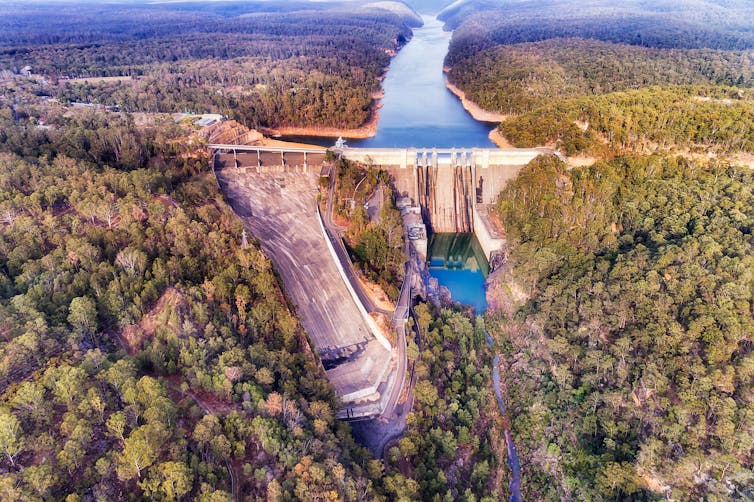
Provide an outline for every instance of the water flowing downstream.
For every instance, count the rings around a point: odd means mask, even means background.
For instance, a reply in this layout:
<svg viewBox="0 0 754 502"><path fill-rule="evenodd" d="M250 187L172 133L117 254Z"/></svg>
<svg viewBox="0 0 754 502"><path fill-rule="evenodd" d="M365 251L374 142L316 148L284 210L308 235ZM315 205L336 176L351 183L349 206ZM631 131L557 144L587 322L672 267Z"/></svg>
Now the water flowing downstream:
<svg viewBox="0 0 754 502"><path fill-rule="evenodd" d="M508 461L509 467L511 471L511 477L509 481L509 488L511 492L510 502L522 502L523 500L520 491L521 482L520 463L517 454L516 448L511 435L510 429L506 427L504 431L507 449ZM500 377L499 364L500 354L496 354L493 363L493 385L499 408L501 415L505 415L505 408L500 385ZM492 339L487 335L488 344L492 345Z"/></svg>

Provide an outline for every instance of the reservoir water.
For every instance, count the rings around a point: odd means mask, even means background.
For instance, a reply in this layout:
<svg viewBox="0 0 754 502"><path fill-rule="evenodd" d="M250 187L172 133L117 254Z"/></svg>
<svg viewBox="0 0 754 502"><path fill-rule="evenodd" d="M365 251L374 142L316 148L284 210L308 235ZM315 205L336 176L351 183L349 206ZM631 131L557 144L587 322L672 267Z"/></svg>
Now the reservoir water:
<svg viewBox="0 0 754 502"><path fill-rule="evenodd" d="M384 94L376 135L366 139L347 139L347 145L353 147L436 147L441 148L464 147L497 147L487 136L496 124L477 121L463 107L461 101L446 88L443 64L452 34L443 30L441 21L429 16L423 16L424 26L414 30L414 37L392 60L383 84ZM430 274L438 279L439 283L449 289L453 300L472 306L478 314L487 309L484 284L488 269L487 261L473 234L440 234L432 236L430 257L436 255L436 260L430 260ZM333 138L302 137L285 137L284 139L325 146L333 146Z"/></svg>
<svg viewBox="0 0 754 502"><path fill-rule="evenodd" d="M462 147L497 147L487 136L496 124L476 121L463 107L459 99L446 88L443 64L452 34L443 30L441 21L429 16L423 16L424 26L414 30L414 37L392 60L383 85L384 95L375 137L364 139L347 139L347 145L355 147L435 147L441 148ZM329 146L335 144L332 138L292 137L288 139Z"/></svg>

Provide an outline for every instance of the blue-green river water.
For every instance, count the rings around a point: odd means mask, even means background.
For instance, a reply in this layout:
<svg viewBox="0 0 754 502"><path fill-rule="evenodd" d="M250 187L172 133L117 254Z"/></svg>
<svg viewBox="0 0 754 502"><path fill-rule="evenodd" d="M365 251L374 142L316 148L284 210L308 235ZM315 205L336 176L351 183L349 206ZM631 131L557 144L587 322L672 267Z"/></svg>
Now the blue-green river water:
<svg viewBox="0 0 754 502"><path fill-rule="evenodd" d="M452 299L466 305L471 305L477 313L482 313L487 307L484 284L489 268L486 258L474 234L463 234L441 233L432 235L430 239L428 255L429 270L431 275L439 280L440 285L447 287L451 293Z"/></svg>

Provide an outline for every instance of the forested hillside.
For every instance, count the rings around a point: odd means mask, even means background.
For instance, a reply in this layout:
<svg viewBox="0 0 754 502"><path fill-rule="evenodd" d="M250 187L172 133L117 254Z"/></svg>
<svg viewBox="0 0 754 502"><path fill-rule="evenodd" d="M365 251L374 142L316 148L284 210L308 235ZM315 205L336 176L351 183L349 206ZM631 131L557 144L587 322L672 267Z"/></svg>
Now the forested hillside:
<svg viewBox="0 0 754 502"><path fill-rule="evenodd" d="M752 6L746 2L685 1L681 2L534 2L526 0L487 5L470 0L447 14L446 23L457 27L448 57L449 79L483 107L509 115L498 129L515 146L553 145L567 155L587 153L594 164L589 167L568 166L555 157L535 159L500 195L499 214L507 232L509 260L492 289L502 310L488 314L488 326L503 347L503 378L510 423L522 465L525 500L747 500L754 497L753 417L752 290L751 260L754 255L751 170L735 165L754 150L754 97L752 93Z"/></svg>
<svg viewBox="0 0 754 502"><path fill-rule="evenodd" d="M261 2L247 5L218 3L215 8L202 4L112 6L0 7L4 27L0 31L0 69L19 71L29 65L38 82L36 92L66 102L73 101L116 106L125 111L219 113L235 118L250 127L303 126L323 125L356 129L370 118L373 96L380 90L379 79L389 62L389 54L412 37L403 17L383 8L348 9L340 4ZM130 78L120 79L100 79L117 76Z"/></svg>
<svg viewBox="0 0 754 502"><path fill-rule="evenodd" d="M508 2L491 6L483 2L464 2L447 16L448 25L456 26L446 63L450 68L448 79L481 107L512 117L499 126L501 134L515 146L553 145L568 154L587 152L598 157L627 150L639 153L676 149L685 150L703 148L726 154L751 151L751 118L750 93L736 89L752 87L754 43L751 6L744 2L626 2L619 4L598 0L590 2Z"/></svg>
<svg viewBox="0 0 754 502"><path fill-rule="evenodd" d="M416 361L415 407L407 419L408 428L404 436L387 452L389 461L384 482L389 498L401 501L428 500L456 500L490 502L503 499L507 482L503 441L497 424L499 419L490 388L490 357L484 337L484 321L478 317L473 324L464 314L446 309L441 310L423 303L415 307L420 332L419 345L409 344L409 361Z"/></svg>
<svg viewBox="0 0 754 502"><path fill-rule="evenodd" d="M508 114L522 113L565 99L636 89L656 85L714 85L748 87L754 86L754 51L728 51L704 49L659 49L587 39L563 39L557 38L539 42L499 46L479 53L454 66L449 73L449 78L464 91L469 98L484 108L498 110Z"/></svg>
<svg viewBox="0 0 754 502"><path fill-rule="evenodd" d="M553 144L569 155L585 152L602 157L609 157L624 152L649 153L682 149L697 153L730 154L754 151L754 97L750 90L743 91L736 88L679 86L675 87L648 87L637 90L618 92L587 98L576 98L556 102L513 117L500 124L499 129L514 145L524 147Z"/></svg>
<svg viewBox="0 0 754 502"><path fill-rule="evenodd" d="M2 116L0 140L0 371L0 452L0 496L3 500L82 499L175 499L230 500L232 487L246 495L274 500L315 497L349 499L373 494L369 457L353 444L346 425L334 419L337 402L299 324L286 303L268 259L252 244L243 245L241 222L223 200L203 155L187 147L183 132L170 124L137 128L128 118L90 113L57 117L46 132Z"/></svg>
<svg viewBox="0 0 754 502"><path fill-rule="evenodd" d="M752 498L754 482L752 450L754 414L752 332L752 259L754 255L752 195L754 180L749 169L698 164L675 158L644 157L622 159L570 171L558 160L536 159L501 196L500 211L512 242L512 278L530 292L531 299L513 319L498 318L498 327L506 329L508 397L513 411L512 428L523 460L527 500L645 500L657 498L724 500Z"/></svg>
<svg viewBox="0 0 754 502"><path fill-rule="evenodd" d="M456 28L448 59L451 66L461 59L481 50L495 46L560 38L577 38L592 39L650 47L667 48L706 48L730 50L754 48L754 7L744 0L730 2L717 0L672 0L655 2L632 0L618 3L607 0L591 0L580 2L569 0L523 0L500 2L485 0L468 0L442 17L450 27Z"/></svg>

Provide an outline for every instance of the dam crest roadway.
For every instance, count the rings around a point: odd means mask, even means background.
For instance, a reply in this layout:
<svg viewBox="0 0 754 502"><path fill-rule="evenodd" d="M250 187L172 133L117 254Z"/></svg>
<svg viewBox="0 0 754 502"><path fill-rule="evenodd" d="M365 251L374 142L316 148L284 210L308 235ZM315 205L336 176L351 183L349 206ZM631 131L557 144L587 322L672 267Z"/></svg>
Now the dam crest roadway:
<svg viewBox="0 0 754 502"><path fill-rule="evenodd" d="M399 404L406 378L406 325L417 269L409 265L395 312L387 312L376 307L356 277L338 228L330 219L331 179L326 213L321 215L317 198L321 176L328 176L332 167L325 147L300 147L209 144L212 164L218 182L231 205L271 259L306 331L343 405L336 416L345 419L393 418L408 411L412 403ZM492 261L505 243L503 235L485 215L509 180L538 155L554 153L549 149L421 148L345 148L334 151L345 158L388 171L396 193L420 206L423 220L431 232L472 232L476 234L488 260ZM381 327L377 321L380 316L392 322L395 343L389 342L384 321ZM407 251L414 257L414 248L407 237Z"/></svg>

